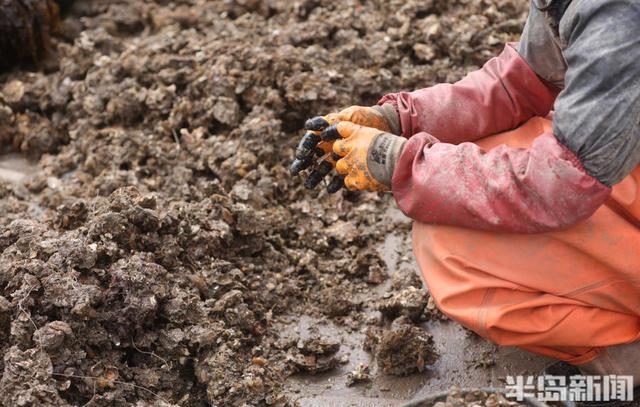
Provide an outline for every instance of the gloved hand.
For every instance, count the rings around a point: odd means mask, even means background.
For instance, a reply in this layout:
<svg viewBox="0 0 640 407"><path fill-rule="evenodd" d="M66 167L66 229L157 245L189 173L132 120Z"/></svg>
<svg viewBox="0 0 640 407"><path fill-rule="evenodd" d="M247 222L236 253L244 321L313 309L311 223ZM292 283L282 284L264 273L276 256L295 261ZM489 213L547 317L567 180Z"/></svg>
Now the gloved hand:
<svg viewBox="0 0 640 407"><path fill-rule="evenodd" d="M346 187L350 190L386 191L391 189L391 181L396 163L403 149L406 139L374 128L362 126L349 122L340 122L335 126L342 139L334 143L333 148L334 153L341 158L336 162L336 171L345 177L344 182Z"/></svg>
<svg viewBox="0 0 640 407"><path fill-rule="evenodd" d="M307 132L300 142L296 150L296 157L290 169L293 176L314 165L314 168L305 182L305 187L311 189L317 186L322 180L335 166L338 157L331 153L334 140L341 138L334 126L341 121L347 121L374 128L387 132L401 133L399 118L394 108L390 105L369 107L353 106L336 113L332 113L326 116L319 116L308 120L304 125ZM343 185L343 176L335 176L327 188L328 192L333 193L338 191ZM316 161L321 158L319 163Z"/></svg>

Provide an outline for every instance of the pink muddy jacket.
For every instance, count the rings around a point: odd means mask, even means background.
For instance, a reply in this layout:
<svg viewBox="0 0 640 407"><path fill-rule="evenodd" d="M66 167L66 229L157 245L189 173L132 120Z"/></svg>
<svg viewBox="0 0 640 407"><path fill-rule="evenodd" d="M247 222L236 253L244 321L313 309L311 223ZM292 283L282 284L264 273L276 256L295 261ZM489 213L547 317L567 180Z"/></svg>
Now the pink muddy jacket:
<svg viewBox="0 0 640 407"><path fill-rule="evenodd" d="M486 152L471 142L483 137L513 128L534 116L547 116L559 91L538 77L510 44L500 56L489 61L481 70L473 72L455 85L443 84L419 91L385 96L379 103L393 103L399 114L404 136L409 138L396 166L392 182L394 196L400 209L409 217L422 222L447 224L487 230L529 233L542 232L566 227L590 216L608 197L610 189L586 173L577 157L557 141L552 133L542 134L529 149L517 149L501 146Z"/></svg>
<svg viewBox="0 0 640 407"><path fill-rule="evenodd" d="M399 114L404 136L409 138L396 166L392 182L394 196L400 209L409 217L422 222L454 225L487 230L532 233L557 229L568 226L591 215L608 197L610 189L586 173L577 157L558 142L551 133L541 135L530 149L518 149L502 146L486 152L471 142L492 134L514 128L533 116L547 116L559 91L538 77L510 44L500 56L489 61L481 70L473 72L455 85L443 84L414 92L387 95L379 103L393 103Z"/></svg>
<svg viewBox="0 0 640 407"><path fill-rule="evenodd" d="M535 233L562 229L587 218L608 199L613 186L640 164L640 48L637 25L640 20L640 3L634 0L583 0L564 3L564 14L554 26L534 0L518 51L511 45L480 69L454 84L443 84L422 90L386 95L378 104L392 103L399 115L403 134L408 140L394 170L392 189L400 209L408 216L420 222L446 224L493 231ZM471 142L492 134L512 129L534 116L545 116L554 109L553 131L539 136L530 148L522 149L501 146L486 152Z"/></svg>

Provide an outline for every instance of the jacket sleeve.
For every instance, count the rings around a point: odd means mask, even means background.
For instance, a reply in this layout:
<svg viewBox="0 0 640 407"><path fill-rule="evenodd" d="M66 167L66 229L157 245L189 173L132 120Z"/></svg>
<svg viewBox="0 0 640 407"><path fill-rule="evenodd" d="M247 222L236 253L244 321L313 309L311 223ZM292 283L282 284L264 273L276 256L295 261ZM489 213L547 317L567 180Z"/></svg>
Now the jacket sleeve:
<svg viewBox="0 0 640 407"><path fill-rule="evenodd" d="M417 133L407 142L394 171L392 185L397 204L408 216L423 222L448 224L495 231L526 233L544 232L565 228L589 217L609 196L611 188L640 164L640 50L640 37L637 32L640 15L640 3L634 0L584 0L572 3L560 25L567 67L565 87L556 100L553 131L539 136L529 149L518 149L501 146L485 152L473 143L452 144L441 142L426 132ZM470 104L465 96L460 111L466 110L462 117L477 116L484 132L489 126L483 122L495 119L496 113L482 103ZM437 101L431 99L430 104L439 112ZM452 102L448 102L452 113L457 109ZM495 99L492 93L487 99ZM474 138L478 134L471 129Z"/></svg>
<svg viewBox="0 0 640 407"><path fill-rule="evenodd" d="M557 141L553 134L547 133L538 137L530 148L520 149L500 146L485 152L474 143L463 143L456 145L440 142L429 134L423 132L415 135L407 141L396 166L392 181L393 192L399 208L409 217L422 222L452 225L492 231L524 233L540 233L564 228L587 218L608 198L611 189L586 173L577 157Z"/></svg>
<svg viewBox="0 0 640 407"><path fill-rule="evenodd" d="M518 53L512 44L508 44L499 56L488 61L480 70L472 72L455 84L441 84L412 92L404 92L386 95L377 103L381 105L387 103L394 105L399 115L403 136L409 138L419 132L429 133L443 142L458 144L465 141L474 141L489 135L512 129L533 116L546 116L552 107L559 90L539 77Z"/></svg>

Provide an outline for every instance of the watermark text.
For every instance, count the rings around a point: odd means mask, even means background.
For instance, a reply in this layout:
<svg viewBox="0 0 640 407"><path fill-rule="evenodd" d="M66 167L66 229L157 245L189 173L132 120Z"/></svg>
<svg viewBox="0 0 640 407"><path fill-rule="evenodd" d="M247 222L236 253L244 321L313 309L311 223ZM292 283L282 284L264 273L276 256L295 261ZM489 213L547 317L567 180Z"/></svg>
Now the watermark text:
<svg viewBox="0 0 640 407"><path fill-rule="evenodd" d="M506 376L506 397L522 401L526 398L534 398L544 402L561 401L590 402L627 401L633 401L633 376L612 375L598 376L589 375L561 376L546 375L542 376L521 376Z"/></svg>

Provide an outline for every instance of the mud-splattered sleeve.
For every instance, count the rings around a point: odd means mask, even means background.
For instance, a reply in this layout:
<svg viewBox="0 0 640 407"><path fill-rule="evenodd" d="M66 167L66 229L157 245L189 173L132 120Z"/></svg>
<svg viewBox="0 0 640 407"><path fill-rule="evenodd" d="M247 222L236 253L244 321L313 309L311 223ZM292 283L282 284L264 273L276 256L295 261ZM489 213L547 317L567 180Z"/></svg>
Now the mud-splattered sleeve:
<svg viewBox="0 0 640 407"><path fill-rule="evenodd" d="M411 92L402 92L387 95L380 100L378 104L390 104L394 106L400 118L403 136L408 138L420 132L430 133L442 141L456 144L467 141L474 141L486 136L514 128L533 116L545 116L551 109L559 90L538 76L518 53L515 48L515 44L508 44L500 55L490 60L480 69L469 74L461 80L453 84L442 84Z"/></svg>
<svg viewBox="0 0 640 407"><path fill-rule="evenodd" d="M537 233L563 229L589 217L609 196L611 189L587 174L574 154L556 140L553 134L547 132L536 138L530 148L514 148L503 145L487 151L472 143L463 143L456 145L440 142L427 133L418 133L407 141L394 171L392 182L393 193L398 206L408 217L421 222L451 225L498 232Z"/></svg>

